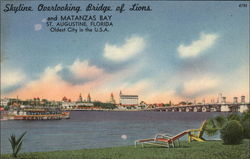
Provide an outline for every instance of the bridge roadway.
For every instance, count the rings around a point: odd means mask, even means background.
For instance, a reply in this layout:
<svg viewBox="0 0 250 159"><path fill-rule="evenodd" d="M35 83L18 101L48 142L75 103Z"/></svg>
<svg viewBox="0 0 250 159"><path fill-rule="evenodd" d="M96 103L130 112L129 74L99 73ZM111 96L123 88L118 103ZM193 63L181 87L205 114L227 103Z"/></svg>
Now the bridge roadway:
<svg viewBox="0 0 250 159"><path fill-rule="evenodd" d="M250 108L250 103L227 103L221 104L217 103L215 104L202 104L190 105L172 106L164 107L152 108L145 110L148 111L158 111L175 112L243 112Z"/></svg>

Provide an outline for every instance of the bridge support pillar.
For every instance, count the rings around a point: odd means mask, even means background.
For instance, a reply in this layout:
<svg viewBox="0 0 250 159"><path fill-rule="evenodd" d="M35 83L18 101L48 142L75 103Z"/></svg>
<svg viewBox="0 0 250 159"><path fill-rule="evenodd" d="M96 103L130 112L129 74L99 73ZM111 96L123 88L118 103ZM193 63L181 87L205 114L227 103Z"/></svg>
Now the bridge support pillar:
<svg viewBox="0 0 250 159"><path fill-rule="evenodd" d="M221 112L229 112L230 110L228 105L222 105L221 108Z"/></svg>
<svg viewBox="0 0 250 159"><path fill-rule="evenodd" d="M240 110L238 111L242 113L248 110L248 106L246 105L240 105L238 110Z"/></svg>

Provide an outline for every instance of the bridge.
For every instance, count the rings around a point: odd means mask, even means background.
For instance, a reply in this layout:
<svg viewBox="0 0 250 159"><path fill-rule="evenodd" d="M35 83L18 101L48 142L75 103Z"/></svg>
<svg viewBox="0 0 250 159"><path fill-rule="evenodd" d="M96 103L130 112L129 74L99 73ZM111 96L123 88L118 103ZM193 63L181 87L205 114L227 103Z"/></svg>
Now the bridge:
<svg viewBox="0 0 250 159"><path fill-rule="evenodd" d="M150 108L145 111L159 111L164 112L162 111L169 112L243 112L250 108L250 103L220 103L222 104L217 103L215 104L199 104L187 105L171 106L154 108Z"/></svg>

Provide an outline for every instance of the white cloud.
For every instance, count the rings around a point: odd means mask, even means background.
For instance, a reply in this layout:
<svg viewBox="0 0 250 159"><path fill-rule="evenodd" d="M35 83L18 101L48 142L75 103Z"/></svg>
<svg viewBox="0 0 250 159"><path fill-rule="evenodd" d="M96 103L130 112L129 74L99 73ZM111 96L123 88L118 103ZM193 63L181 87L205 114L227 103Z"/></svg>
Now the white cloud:
<svg viewBox="0 0 250 159"><path fill-rule="evenodd" d="M201 77L196 77L195 79L188 81L184 83L184 88L183 93L187 95L192 95L201 93L206 91L210 91L210 90L215 88L219 86L219 79L215 77L209 76L205 76Z"/></svg>
<svg viewBox="0 0 250 159"><path fill-rule="evenodd" d="M61 71L63 68L64 67L60 64L59 64L54 67L47 67L41 77L43 78L41 79L47 80L51 80L51 78L53 78L58 75L56 74Z"/></svg>
<svg viewBox="0 0 250 159"><path fill-rule="evenodd" d="M104 57L113 61L117 61L117 62L121 61L125 61L133 57L137 54L141 52L145 47L145 40L141 37L137 36L133 36L132 38L126 39L124 44L120 46L108 44L105 44L104 53Z"/></svg>
<svg viewBox="0 0 250 159"><path fill-rule="evenodd" d="M103 70L95 66L91 66L87 60L83 61L80 61L78 58L69 68L72 73L78 78L94 79L95 78L103 74Z"/></svg>
<svg viewBox="0 0 250 159"><path fill-rule="evenodd" d="M18 85L22 83L26 78L26 77L23 71L19 70L9 70L9 69L7 70L5 69L1 71L1 88L5 89L6 88Z"/></svg>
<svg viewBox="0 0 250 159"><path fill-rule="evenodd" d="M207 34L201 33L199 39L195 41L194 41L189 45L185 45L181 44L177 49L180 57L182 58L195 57L199 55L201 53L209 48L213 45L214 45L218 37L218 35L216 34Z"/></svg>
<svg viewBox="0 0 250 159"><path fill-rule="evenodd" d="M37 31L41 30L42 29L42 25L40 24L35 24L34 26L34 30Z"/></svg>

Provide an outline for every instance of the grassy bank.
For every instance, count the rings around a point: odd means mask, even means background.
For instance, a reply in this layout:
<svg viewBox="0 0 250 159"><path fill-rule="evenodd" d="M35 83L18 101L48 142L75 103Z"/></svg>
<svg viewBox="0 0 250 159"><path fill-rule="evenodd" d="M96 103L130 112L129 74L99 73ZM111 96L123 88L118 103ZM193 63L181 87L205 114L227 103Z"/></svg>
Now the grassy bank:
<svg viewBox="0 0 250 159"><path fill-rule="evenodd" d="M249 147L250 149L250 140L243 140L242 144L236 145L223 145L221 141L211 141L202 143L198 142L194 142L190 143L182 142L181 147L175 148L164 148L152 146L146 146L144 149L139 146L135 149L134 146L118 147L110 148L92 149L88 149L69 151L61 151L45 152L25 153L21 153L18 158L43 159L71 159L69 158L76 159L212 159L250 159ZM1 155L1 159L7 159L12 158L10 154L4 154L6 155Z"/></svg>

